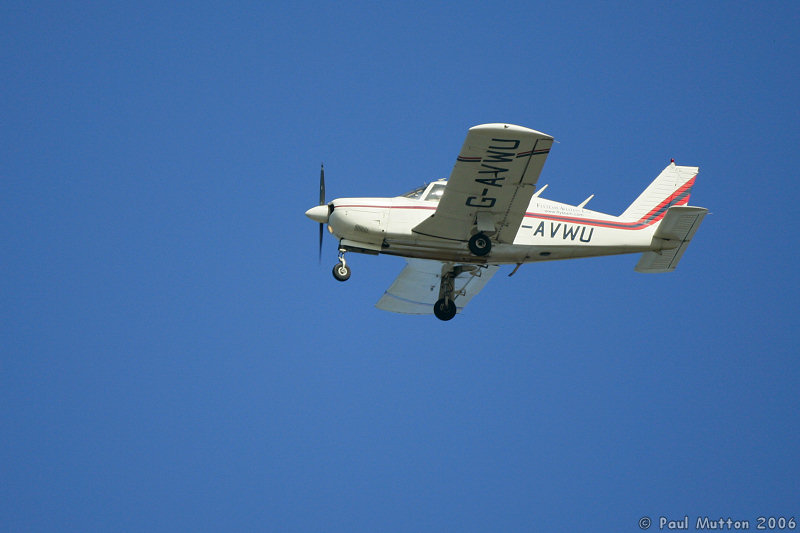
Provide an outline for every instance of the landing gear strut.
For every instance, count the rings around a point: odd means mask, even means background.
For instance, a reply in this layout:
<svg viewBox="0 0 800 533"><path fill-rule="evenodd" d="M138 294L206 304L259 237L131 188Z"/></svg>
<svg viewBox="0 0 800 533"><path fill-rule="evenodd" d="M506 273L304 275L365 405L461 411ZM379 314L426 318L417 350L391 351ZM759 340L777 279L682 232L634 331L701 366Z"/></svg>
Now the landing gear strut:
<svg viewBox="0 0 800 533"><path fill-rule="evenodd" d="M335 279L342 282L347 281L350 277L351 273L351 269L347 265L344 256L345 250L340 248L339 253L339 260L340 262L335 265L332 272Z"/></svg>
<svg viewBox="0 0 800 533"><path fill-rule="evenodd" d="M433 308L434 314L437 318L443 321L451 320L457 313L457 307L454 301L455 295L455 278L464 271L464 266L457 266L443 274L441 278L439 297Z"/></svg>

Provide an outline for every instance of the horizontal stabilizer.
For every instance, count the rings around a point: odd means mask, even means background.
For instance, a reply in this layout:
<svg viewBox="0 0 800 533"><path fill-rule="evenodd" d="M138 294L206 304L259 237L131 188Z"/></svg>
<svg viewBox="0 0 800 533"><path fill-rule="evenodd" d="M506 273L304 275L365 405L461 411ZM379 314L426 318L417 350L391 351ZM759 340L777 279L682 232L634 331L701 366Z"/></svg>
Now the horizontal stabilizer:
<svg viewBox="0 0 800 533"><path fill-rule="evenodd" d="M653 239L653 244L660 244L663 248L658 251L650 251L643 253L635 268L636 272L649 273L673 272L701 223L708 210L700 207L682 206L673 206L668 209L663 219L656 230Z"/></svg>

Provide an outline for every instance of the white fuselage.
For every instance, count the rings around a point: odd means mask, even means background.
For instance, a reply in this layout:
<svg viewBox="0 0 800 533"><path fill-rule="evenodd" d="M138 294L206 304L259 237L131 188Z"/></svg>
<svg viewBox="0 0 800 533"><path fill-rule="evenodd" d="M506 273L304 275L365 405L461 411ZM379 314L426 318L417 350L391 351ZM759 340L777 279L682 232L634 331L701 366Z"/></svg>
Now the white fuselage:
<svg viewBox="0 0 800 533"><path fill-rule="evenodd" d="M416 234L411 230L434 213L439 202L402 197L386 198L343 198L332 201L333 209L328 219L329 230L340 239L342 248L351 251L388 254L408 257L465 263L517 264L538 261L632 253L654 250L653 235L656 225L641 221L633 221L533 196L512 244L494 243L488 256L478 257L470 253L465 242L434 238Z"/></svg>

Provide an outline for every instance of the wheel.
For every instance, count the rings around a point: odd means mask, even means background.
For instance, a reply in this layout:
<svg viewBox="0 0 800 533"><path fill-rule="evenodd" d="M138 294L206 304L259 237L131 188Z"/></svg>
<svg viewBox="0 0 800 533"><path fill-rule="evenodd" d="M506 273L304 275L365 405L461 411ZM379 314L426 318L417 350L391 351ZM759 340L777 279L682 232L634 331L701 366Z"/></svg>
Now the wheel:
<svg viewBox="0 0 800 533"><path fill-rule="evenodd" d="M333 275L336 280L341 281L346 281L350 278L351 272L351 268L341 263L337 263L333 268Z"/></svg>
<svg viewBox="0 0 800 533"><path fill-rule="evenodd" d="M453 300L444 298L437 301L434 305L434 313L437 318L443 321L447 321L452 319L456 315L457 311L457 307Z"/></svg>
<svg viewBox="0 0 800 533"><path fill-rule="evenodd" d="M478 233L470 238L468 245L471 252L477 256L486 256L491 250L492 245L490 239L483 233Z"/></svg>

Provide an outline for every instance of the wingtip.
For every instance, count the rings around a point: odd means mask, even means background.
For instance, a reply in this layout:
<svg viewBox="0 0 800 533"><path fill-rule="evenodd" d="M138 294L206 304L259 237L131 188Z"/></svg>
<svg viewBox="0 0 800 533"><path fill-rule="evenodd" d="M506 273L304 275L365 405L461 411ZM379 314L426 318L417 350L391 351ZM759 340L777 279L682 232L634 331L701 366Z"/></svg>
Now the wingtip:
<svg viewBox="0 0 800 533"><path fill-rule="evenodd" d="M553 140L553 137L545 133L525 127L508 123L488 123L474 126L470 128L470 131L478 132L482 131L490 132L499 130L526 134Z"/></svg>

